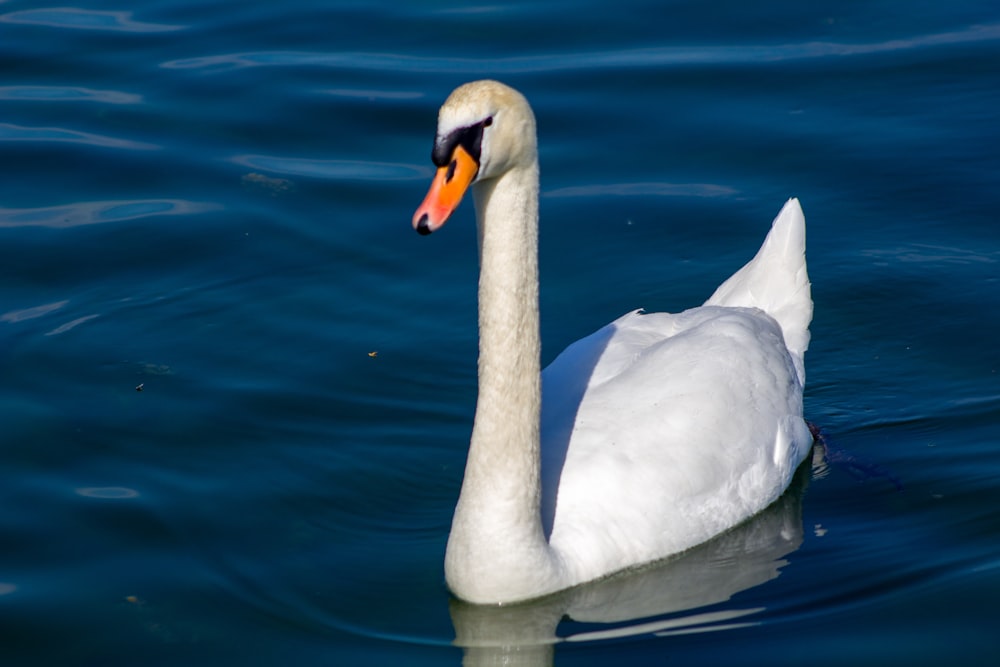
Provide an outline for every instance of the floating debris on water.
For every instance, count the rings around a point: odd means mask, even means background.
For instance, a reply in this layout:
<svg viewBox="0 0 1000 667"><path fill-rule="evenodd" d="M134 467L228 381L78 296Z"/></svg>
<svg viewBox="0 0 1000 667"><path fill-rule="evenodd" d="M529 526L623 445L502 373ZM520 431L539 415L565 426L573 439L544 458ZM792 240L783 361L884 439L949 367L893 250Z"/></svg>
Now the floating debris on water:
<svg viewBox="0 0 1000 667"><path fill-rule="evenodd" d="M270 194L273 197L293 191L295 187L294 183L287 179L271 177L255 172L244 175L241 180L244 188L256 190Z"/></svg>

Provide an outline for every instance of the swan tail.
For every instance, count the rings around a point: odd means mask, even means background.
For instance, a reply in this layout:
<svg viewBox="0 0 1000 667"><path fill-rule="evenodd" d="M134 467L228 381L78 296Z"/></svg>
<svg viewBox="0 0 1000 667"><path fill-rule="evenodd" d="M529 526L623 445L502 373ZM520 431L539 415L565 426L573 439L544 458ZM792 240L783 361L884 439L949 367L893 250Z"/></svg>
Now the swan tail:
<svg viewBox="0 0 1000 667"><path fill-rule="evenodd" d="M805 221L803 212L798 200L792 197L783 207L773 222L771 229L755 257L718 287L705 305L736 307L756 307L766 312L781 325L786 346L793 358L800 381L804 384L804 355L810 340L809 325L812 318L813 306L805 256Z"/></svg>

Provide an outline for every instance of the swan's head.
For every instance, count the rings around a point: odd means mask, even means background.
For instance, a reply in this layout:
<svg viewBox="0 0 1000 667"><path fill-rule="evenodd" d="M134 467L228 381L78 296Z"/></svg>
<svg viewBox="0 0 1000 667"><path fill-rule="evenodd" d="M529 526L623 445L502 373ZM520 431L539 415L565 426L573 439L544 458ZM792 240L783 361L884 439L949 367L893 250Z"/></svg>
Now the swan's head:
<svg viewBox="0 0 1000 667"><path fill-rule="evenodd" d="M427 196L413 217L413 228L424 236L440 228L455 209L471 184L497 178L515 168L532 165L537 161L537 145L534 115L524 96L508 86L492 80L483 80L465 84L453 91L439 111L438 126L431 159L438 168Z"/></svg>

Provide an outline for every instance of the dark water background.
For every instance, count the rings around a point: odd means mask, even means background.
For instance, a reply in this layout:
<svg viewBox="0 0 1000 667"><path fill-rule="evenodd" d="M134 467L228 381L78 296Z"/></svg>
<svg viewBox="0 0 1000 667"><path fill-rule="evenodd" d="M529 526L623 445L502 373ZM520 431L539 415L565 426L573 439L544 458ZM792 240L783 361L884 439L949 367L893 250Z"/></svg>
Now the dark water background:
<svg viewBox="0 0 1000 667"><path fill-rule="evenodd" d="M0 663L6 665L260 664L453 665L502 659L527 664L995 664L1000 583L1000 351L1000 195L1000 10L995 2L533 2L476 6L450 2L221 2L162 0L143 4L0 2ZM470 205L430 240L413 234L408 222L428 183L436 109L453 86L482 76L500 78L526 93L538 115L543 179L541 246L543 359L629 309L679 310L699 303L756 250L772 217L790 195L804 203L816 314L807 365L806 412L836 444L772 518L648 576L548 604L491 615L450 603L441 573L444 545L461 477L475 399L475 234ZM608 602L632 600L631 615Z"/></svg>

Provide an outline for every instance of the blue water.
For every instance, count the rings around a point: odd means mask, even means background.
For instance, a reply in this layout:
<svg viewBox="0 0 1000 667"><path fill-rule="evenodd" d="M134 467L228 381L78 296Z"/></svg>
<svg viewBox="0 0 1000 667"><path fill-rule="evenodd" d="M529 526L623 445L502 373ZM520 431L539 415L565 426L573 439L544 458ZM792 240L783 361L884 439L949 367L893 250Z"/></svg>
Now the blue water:
<svg viewBox="0 0 1000 667"><path fill-rule="evenodd" d="M1000 9L995 2L539 2L474 6L451 2L212 2L188 0L62 5L12 1L0 4L0 656L3 665L270 664L441 665L475 664L994 664L998 650L995 599L1000 592L1000 523L1000 347ZM675 311L697 304L754 252L783 201L797 195L806 211L815 314L807 363L806 413L831 441L779 506L742 529L657 568L523 608L475 609L451 601L442 579L444 545L460 483L476 395L475 232L470 205L430 239L412 233L409 219L429 184L436 108L456 84L489 75L524 91L538 116L543 181L541 247L543 360L633 307Z"/></svg>

